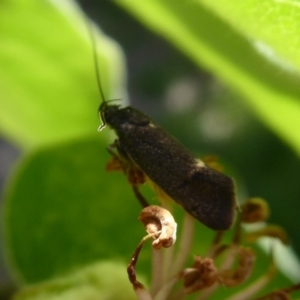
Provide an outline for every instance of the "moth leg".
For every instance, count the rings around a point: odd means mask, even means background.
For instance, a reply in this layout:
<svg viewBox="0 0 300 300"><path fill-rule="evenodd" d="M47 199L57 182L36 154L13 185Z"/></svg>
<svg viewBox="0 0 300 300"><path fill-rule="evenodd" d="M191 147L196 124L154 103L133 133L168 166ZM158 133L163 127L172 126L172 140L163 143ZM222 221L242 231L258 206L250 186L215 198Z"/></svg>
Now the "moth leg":
<svg viewBox="0 0 300 300"><path fill-rule="evenodd" d="M138 200L142 206L144 208L150 205L143 195L141 193L139 190L138 185L132 185L132 188L135 195Z"/></svg>
<svg viewBox="0 0 300 300"><path fill-rule="evenodd" d="M106 171L122 171L125 173L124 167L124 163L123 163L118 149L117 140L115 142L108 146L107 145L107 149L109 153L112 157L112 159L107 163L106 167ZM118 151L118 153L117 153L114 151L115 147Z"/></svg>
<svg viewBox="0 0 300 300"><path fill-rule="evenodd" d="M123 171L127 177L130 184L136 197L142 206L142 207L146 207L150 205L141 193L139 189L139 185L146 183L146 177L142 170L139 169L129 157L126 153L122 148L118 140L115 140L113 144L109 145L107 148L108 152L112 155L112 160L107 163L106 170L109 171ZM117 152L113 151L117 148Z"/></svg>

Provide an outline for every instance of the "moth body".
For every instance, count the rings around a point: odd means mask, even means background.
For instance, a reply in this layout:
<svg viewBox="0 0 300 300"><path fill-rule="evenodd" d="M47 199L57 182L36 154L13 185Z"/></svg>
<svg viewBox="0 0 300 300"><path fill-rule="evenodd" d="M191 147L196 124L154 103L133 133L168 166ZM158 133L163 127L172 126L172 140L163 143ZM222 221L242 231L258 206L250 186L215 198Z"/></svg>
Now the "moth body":
<svg viewBox="0 0 300 300"><path fill-rule="evenodd" d="M103 102L99 110L104 124L107 124L115 131L118 138L115 143L122 158L137 166L153 183L172 199L180 205L191 215L210 228L216 230L225 230L231 227L235 217L236 200L235 197L235 188L233 179L205 165L201 160L194 158L186 148L172 136L156 124L147 116L138 110L131 107L120 108L118 105L108 105L107 102Z"/></svg>

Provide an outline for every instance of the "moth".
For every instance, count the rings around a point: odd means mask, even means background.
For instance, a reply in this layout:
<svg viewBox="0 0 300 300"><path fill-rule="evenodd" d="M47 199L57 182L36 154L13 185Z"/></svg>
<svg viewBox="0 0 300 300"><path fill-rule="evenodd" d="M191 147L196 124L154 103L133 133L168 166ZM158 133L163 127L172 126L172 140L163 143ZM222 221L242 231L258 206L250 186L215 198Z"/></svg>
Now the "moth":
<svg viewBox="0 0 300 300"><path fill-rule="evenodd" d="M196 158L177 140L158 125L142 112L130 106L122 108L118 105L110 105L108 101L103 101L99 108L99 114L103 122L99 130L108 125L114 130L118 138L107 148L114 158L108 166L108 170L121 170L126 174L135 193L143 206L147 206L147 202L138 190L138 186L149 180L154 189L163 197L172 199L187 212L202 223L214 230L225 230L230 228L235 218L236 203L235 186L233 179L209 167L202 161Z"/></svg>
<svg viewBox="0 0 300 300"><path fill-rule="evenodd" d="M98 87L102 100L98 112L103 124L99 128L100 131L107 125L114 130L118 138L107 148L113 158L107 165L107 170L122 170L126 175L136 196L144 208L149 205L139 190L139 186L148 180L158 194L159 198L170 199L181 205L183 209L195 218L213 230L225 230L230 228L234 221L236 208L235 185L233 179L209 167L202 161L196 158L178 141L142 112L130 106L123 108L119 105L112 105L110 100L106 102L101 84L94 36L90 26L87 21L88 28L93 46L93 57Z"/></svg>

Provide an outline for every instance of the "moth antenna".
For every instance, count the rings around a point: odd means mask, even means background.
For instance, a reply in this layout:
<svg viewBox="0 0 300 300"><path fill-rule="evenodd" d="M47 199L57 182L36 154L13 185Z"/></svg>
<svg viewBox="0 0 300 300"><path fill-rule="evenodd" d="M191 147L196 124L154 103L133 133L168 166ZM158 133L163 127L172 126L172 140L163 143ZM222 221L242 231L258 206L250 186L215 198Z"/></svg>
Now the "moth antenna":
<svg viewBox="0 0 300 300"><path fill-rule="evenodd" d="M93 31L92 27L88 19L86 17L85 19L92 46L93 58L94 65L96 77L97 84L99 93L103 103L104 101L105 103L105 98L102 86L101 85L100 75L99 68L99 63L97 55L97 49L95 35Z"/></svg>
<svg viewBox="0 0 300 300"><path fill-rule="evenodd" d="M106 126L106 122L104 117L103 114L103 106L104 106L106 102L103 89L101 84L99 68L99 62L97 54L97 49L95 35L93 31L93 29L89 20L85 15L84 18L86 25L88 33L90 37L92 48L93 59L96 77L96 81L97 83L98 89L102 102L100 105L98 110L99 118L102 122L102 124L98 127L98 131L100 131Z"/></svg>

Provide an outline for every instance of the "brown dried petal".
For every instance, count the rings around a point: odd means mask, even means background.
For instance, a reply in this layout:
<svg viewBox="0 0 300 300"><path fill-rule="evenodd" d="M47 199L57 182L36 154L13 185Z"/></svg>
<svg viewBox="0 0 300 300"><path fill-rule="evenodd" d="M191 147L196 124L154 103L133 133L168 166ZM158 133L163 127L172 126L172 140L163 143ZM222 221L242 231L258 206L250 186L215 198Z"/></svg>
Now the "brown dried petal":
<svg viewBox="0 0 300 300"><path fill-rule="evenodd" d="M230 270L232 269L222 271L219 273L220 277L220 282L224 285L228 287L235 286L243 282L250 276L252 272L255 259L256 258L254 253L250 248L240 247L239 248L237 254L239 257L238 267L234 270Z"/></svg>
<svg viewBox="0 0 300 300"><path fill-rule="evenodd" d="M195 258L193 266L182 271L181 276L183 277L184 281L185 293L188 294L201 290L210 286L217 282L218 276L218 271L214 264L214 261L210 258L202 258L198 256Z"/></svg>
<svg viewBox="0 0 300 300"><path fill-rule="evenodd" d="M270 213L269 207L266 201L260 198L251 198L246 201L246 202L242 204L241 209L241 221L247 223L253 223L266 221L269 217Z"/></svg>
<svg viewBox="0 0 300 300"><path fill-rule="evenodd" d="M273 300L289 300L291 299L290 294L284 291L279 291L274 293L270 296L270 298L268 299Z"/></svg>
<svg viewBox="0 0 300 300"><path fill-rule="evenodd" d="M290 293L291 293L300 289L300 283L298 283L296 284L291 286L287 288L285 288L281 290L276 291L258 298L256 299L259 300L288 300L292 299Z"/></svg>
<svg viewBox="0 0 300 300"><path fill-rule="evenodd" d="M154 240L152 244L155 250L157 250L163 247L167 248L172 246L176 240L176 235L177 225L173 217L169 211L159 206L152 205L144 208L140 214L139 219L144 225L148 234L154 234Z"/></svg>

